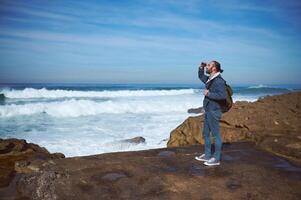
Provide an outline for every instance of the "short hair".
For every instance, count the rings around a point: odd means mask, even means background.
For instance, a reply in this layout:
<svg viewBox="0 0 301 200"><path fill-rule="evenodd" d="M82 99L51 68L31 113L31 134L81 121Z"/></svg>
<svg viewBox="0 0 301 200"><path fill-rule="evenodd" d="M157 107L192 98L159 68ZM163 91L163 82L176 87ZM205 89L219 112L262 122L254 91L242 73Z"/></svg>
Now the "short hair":
<svg viewBox="0 0 301 200"><path fill-rule="evenodd" d="M221 64L220 63L216 61L212 61L214 64L218 72L222 73L222 72L225 70L221 69Z"/></svg>

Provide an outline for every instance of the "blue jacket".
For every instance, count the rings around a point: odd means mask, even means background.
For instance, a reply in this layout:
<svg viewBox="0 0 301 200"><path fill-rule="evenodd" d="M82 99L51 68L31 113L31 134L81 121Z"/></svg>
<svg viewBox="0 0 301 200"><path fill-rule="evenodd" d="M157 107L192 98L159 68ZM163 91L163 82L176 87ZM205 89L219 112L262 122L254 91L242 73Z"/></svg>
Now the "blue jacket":
<svg viewBox="0 0 301 200"><path fill-rule="evenodd" d="M198 74L200 79L205 85L206 89L210 90L209 91L208 95L204 97L203 103L203 107L205 111L216 110L221 110L221 105L225 100L227 96L226 91L225 82L223 78L219 75L207 83L206 83L209 78L210 77L204 74L204 69L200 68Z"/></svg>

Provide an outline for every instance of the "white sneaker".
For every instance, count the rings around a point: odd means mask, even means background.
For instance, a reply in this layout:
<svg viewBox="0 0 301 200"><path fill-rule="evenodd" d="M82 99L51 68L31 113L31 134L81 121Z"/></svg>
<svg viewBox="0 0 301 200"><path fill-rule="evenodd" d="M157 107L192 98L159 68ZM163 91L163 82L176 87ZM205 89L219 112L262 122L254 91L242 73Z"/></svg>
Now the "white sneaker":
<svg viewBox="0 0 301 200"><path fill-rule="evenodd" d="M199 161L205 161L203 162L208 161L211 159L206 159L205 156L205 154L200 155L202 156L196 156L195 159Z"/></svg>
<svg viewBox="0 0 301 200"><path fill-rule="evenodd" d="M209 159L210 160L203 163L208 166L220 165L220 163L217 159L216 161L216 158L213 157Z"/></svg>

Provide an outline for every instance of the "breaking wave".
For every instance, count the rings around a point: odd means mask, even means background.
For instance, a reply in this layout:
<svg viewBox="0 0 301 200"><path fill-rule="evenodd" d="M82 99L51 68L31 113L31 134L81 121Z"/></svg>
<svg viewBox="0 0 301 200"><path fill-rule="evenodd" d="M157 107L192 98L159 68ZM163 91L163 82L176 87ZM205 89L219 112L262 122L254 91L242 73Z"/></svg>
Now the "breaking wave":
<svg viewBox="0 0 301 200"><path fill-rule="evenodd" d="M78 100L72 99L68 100L53 102L48 102L30 103L18 105L14 104L8 105L4 105L0 107L0 117L11 117L21 115L31 115L43 113L56 117L75 117L92 115L96 115L106 113L116 114L131 113L155 113L178 112L184 112L191 107L193 107L193 102L190 103L186 102L177 103L176 101L169 101L171 102L155 100L149 101L142 100L128 101L113 101L111 100L100 102L89 100Z"/></svg>
<svg viewBox="0 0 301 200"><path fill-rule="evenodd" d="M170 96L174 95L193 94L195 89L182 89L160 90L128 90L110 91L106 90L102 91L89 91L67 90L62 90L58 89L54 90L50 90L45 88L39 89L30 88L26 88L22 90L4 90L0 93L2 93L8 98L20 98L24 99L29 98L74 98L78 97L99 98L108 98L125 97L129 97L152 96Z"/></svg>

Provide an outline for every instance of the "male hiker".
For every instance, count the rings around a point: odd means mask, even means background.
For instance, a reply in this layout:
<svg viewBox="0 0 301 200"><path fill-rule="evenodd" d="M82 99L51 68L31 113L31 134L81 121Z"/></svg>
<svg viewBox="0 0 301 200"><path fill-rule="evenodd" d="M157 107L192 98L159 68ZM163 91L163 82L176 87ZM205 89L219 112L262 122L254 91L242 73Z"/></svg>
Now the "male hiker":
<svg viewBox="0 0 301 200"><path fill-rule="evenodd" d="M201 81L205 83L205 89L203 93L204 95L203 107L205 111L204 116L203 136L205 141L205 153L200 156L197 156L194 158L200 161L205 161L204 164L210 166L216 165L220 165L220 161L222 144L219 121L221 119L222 111L222 102L224 102L227 97L227 93L224 79L220 76L223 71L219 62L213 61L208 64L203 63L199 66L199 70L198 74ZM215 151L212 156L211 149L211 142L210 131L215 139ZM208 76L204 74L204 69L206 66L206 72L210 75Z"/></svg>

